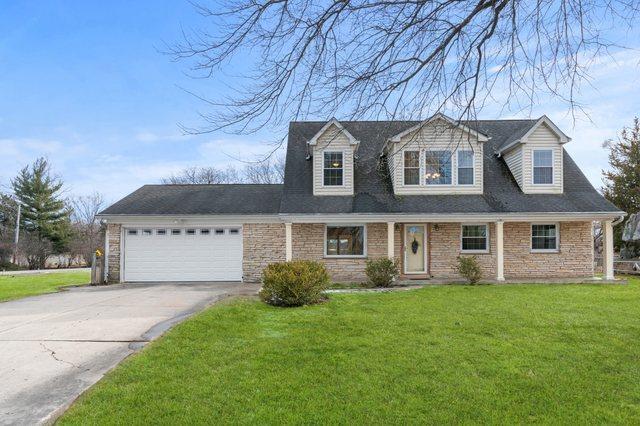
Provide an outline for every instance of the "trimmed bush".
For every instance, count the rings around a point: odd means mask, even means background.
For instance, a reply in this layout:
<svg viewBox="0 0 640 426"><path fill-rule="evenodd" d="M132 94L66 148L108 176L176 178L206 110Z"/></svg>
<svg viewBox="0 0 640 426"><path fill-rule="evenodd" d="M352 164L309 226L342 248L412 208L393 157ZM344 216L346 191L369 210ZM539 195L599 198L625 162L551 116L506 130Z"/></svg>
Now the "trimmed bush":
<svg viewBox="0 0 640 426"><path fill-rule="evenodd" d="M465 278L466 278L469 284L473 285L479 282L482 277L482 272L476 256L457 256L457 262L456 269L459 274Z"/></svg>
<svg viewBox="0 0 640 426"><path fill-rule="evenodd" d="M365 271L368 279L365 285L368 287L389 287L399 274L398 263L396 259L391 259L386 257L372 260L367 260Z"/></svg>
<svg viewBox="0 0 640 426"><path fill-rule="evenodd" d="M324 299L322 292L329 287L330 279L323 263L312 261L302 261L302 260L269 264L262 272L262 282L263 286L259 294L260 298L267 303L278 306L299 306L317 303Z"/></svg>

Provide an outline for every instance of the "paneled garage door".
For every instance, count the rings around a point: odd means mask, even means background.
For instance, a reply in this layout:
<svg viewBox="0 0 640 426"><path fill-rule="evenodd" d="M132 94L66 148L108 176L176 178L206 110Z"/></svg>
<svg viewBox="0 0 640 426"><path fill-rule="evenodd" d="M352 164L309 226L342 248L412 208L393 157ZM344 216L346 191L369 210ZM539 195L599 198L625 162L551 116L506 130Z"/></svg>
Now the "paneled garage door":
<svg viewBox="0 0 640 426"><path fill-rule="evenodd" d="M190 228L132 227L124 229L124 247L123 254L124 280L129 282L154 281L242 281L242 227L218 226Z"/></svg>

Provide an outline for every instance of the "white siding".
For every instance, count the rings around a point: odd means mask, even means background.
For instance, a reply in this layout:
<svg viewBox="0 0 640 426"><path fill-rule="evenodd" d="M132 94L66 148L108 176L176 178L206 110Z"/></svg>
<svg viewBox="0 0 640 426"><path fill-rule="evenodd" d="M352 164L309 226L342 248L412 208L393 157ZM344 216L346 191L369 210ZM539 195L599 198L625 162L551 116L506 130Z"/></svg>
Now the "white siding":
<svg viewBox="0 0 640 426"><path fill-rule="evenodd" d="M416 133L404 137L398 142L394 142L388 154L388 162L395 194L406 195L431 194L481 194L483 190L483 143L477 141L476 137L468 134L457 128L452 128L450 123L443 120L437 120L426 125ZM419 150L423 156L425 150L452 150L452 185L425 185L422 170L421 172L421 185L404 185L403 154L404 150ZM457 185L457 150L472 150L474 154L474 185ZM423 157L421 157L421 164L423 164Z"/></svg>
<svg viewBox="0 0 640 426"><path fill-rule="evenodd" d="M523 179L522 166L523 150L520 144L505 154L503 157L510 171L514 177L520 188L523 189Z"/></svg>
<svg viewBox="0 0 640 426"><path fill-rule="evenodd" d="M345 134L336 126L332 125L317 140L317 144L313 146L312 156L313 156L314 195L353 195L354 191L353 180L354 168L353 164L354 148ZM323 160L325 151L338 151L343 153L343 186L324 186L323 174Z"/></svg>
<svg viewBox="0 0 640 426"><path fill-rule="evenodd" d="M525 193L563 193L563 147L560 143L560 139L546 124L542 124L529 136L522 147L523 152L522 159L522 177L523 183L522 188ZM536 149L551 149L553 152L553 184L545 185L533 185L533 151Z"/></svg>

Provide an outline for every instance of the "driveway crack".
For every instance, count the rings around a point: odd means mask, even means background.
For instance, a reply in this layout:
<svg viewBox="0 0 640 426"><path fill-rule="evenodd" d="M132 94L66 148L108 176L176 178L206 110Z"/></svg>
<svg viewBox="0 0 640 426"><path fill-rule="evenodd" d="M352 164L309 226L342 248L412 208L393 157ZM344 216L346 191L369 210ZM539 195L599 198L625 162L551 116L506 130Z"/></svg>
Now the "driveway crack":
<svg viewBox="0 0 640 426"><path fill-rule="evenodd" d="M45 351L49 352L52 358L58 362L60 362L71 366L75 368L80 369L82 370L83 368L75 364L68 361L62 359L56 356L56 352L45 345L44 343L40 342L40 344ZM89 369L85 369L86 372Z"/></svg>

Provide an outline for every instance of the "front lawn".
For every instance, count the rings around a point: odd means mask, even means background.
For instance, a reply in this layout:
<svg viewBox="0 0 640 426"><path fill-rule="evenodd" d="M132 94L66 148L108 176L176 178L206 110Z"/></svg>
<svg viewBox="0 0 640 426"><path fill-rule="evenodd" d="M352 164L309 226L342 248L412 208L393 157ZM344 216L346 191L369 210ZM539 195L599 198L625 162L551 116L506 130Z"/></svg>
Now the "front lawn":
<svg viewBox="0 0 640 426"><path fill-rule="evenodd" d="M75 271L71 272L65 272L47 273L28 275L0 275L0 302L41 294L56 292L61 288L72 285L87 284L90 282L90 273L83 271Z"/></svg>
<svg viewBox="0 0 640 426"><path fill-rule="evenodd" d="M316 424L491 423L573 423L640 423L640 280L632 279L629 285L528 285L442 286L402 292L335 295L325 304L301 308L274 308L252 300L238 300L218 305L189 320L123 363L78 401L61 420L62 424L126 423L145 424L195 424L216 423L269 424L292 423Z"/></svg>

